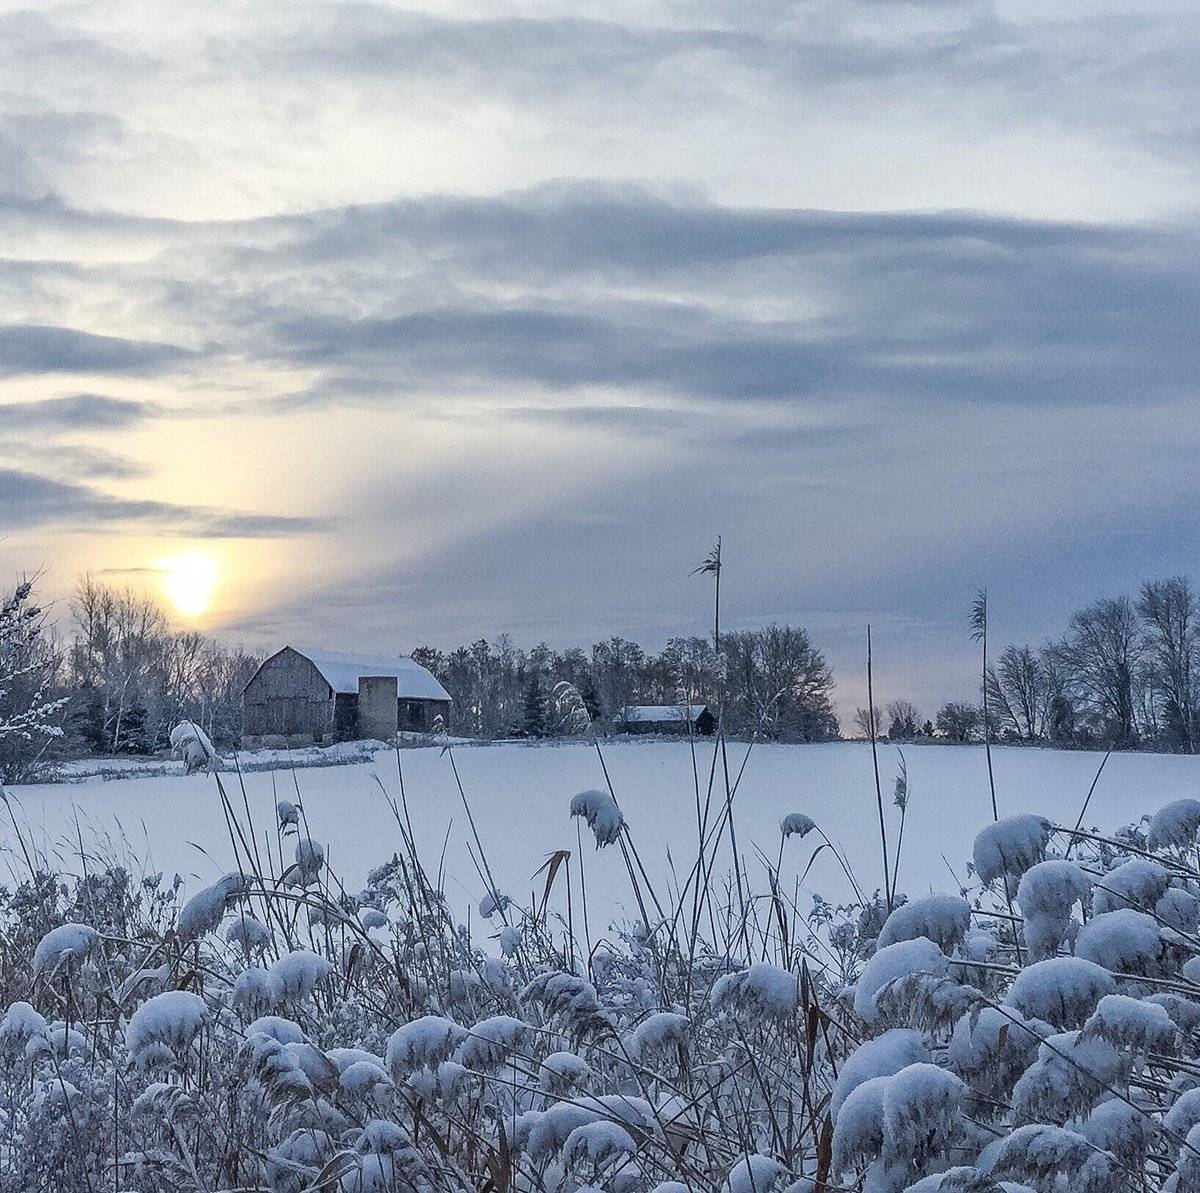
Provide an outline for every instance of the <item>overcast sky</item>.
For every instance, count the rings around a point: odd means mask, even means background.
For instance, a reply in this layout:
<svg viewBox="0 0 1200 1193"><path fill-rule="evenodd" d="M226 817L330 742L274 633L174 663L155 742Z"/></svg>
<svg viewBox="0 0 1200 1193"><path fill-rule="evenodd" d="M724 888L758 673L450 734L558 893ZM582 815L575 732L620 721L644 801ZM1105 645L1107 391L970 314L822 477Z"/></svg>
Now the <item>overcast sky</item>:
<svg viewBox="0 0 1200 1193"><path fill-rule="evenodd" d="M989 586L996 638L1033 642L1060 631L1071 608L1149 577L1193 570L1198 500L1200 13L1195 4L786 0L368 4L75 0L0 10L0 569L9 576L44 567L50 593L65 594L83 569L141 584L172 554L207 552L219 568L215 606L200 625L235 642L394 650L511 632L519 642L586 643L617 632L650 645L707 628L709 590L688 572L722 533L729 625L785 620L810 627L842 682L842 709L860 692L866 622L875 626L879 694L934 701L972 692L966 620L973 589Z"/></svg>

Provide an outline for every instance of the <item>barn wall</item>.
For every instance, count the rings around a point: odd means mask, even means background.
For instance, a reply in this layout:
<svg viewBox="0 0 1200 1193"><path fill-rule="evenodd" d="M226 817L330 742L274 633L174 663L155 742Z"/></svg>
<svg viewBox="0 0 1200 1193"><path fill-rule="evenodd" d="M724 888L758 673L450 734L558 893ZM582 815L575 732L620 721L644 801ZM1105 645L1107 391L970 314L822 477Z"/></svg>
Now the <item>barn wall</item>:
<svg viewBox="0 0 1200 1193"><path fill-rule="evenodd" d="M393 677L377 677L361 676L359 680L358 717L361 737L390 742L398 728L397 678Z"/></svg>
<svg viewBox="0 0 1200 1193"><path fill-rule="evenodd" d="M320 740L332 733L334 701L328 683L312 663L290 647L265 661L247 686L243 697L244 733L248 736L280 735L285 736L310 735L313 740Z"/></svg>

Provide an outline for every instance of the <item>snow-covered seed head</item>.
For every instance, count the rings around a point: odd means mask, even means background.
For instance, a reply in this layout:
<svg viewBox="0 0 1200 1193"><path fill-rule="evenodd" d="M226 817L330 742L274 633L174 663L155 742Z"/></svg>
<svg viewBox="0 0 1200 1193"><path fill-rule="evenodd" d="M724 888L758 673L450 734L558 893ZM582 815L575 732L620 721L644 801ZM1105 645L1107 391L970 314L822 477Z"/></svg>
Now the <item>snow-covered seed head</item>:
<svg viewBox="0 0 1200 1193"><path fill-rule="evenodd" d="M976 872L981 880L986 883L1006 877L1019 880L1026 870L1043 859L1053 825L1043 816L1029 814L1012 817L988 825L977 834L973 849L973 861Z"/></svg>
<svg viewBox="0 0 1200 1193"><path fill-rule="evenodd" d="M1185 798L1167 804L1156 812L1151 821L1147 837L1149 850L1170 849L1190 850L1196 842L1197 833L1200 828L1200 800Z"/></svg>
<svg viewBox="0 0 1200 1193"><path fill-rule="evenodd" d="M745 1154L733 1165L722 1188L722 1193L783 1193L784 1188L791 1180L791 1175L784 1165L772 1157L759 1154Z"/></svg>
<svg viewBox="0 0 1200 1193"><path fill-rule="evenodd" d="M958 1131L958 1113L965 1087L959 1078L934 1064L918 1063L905 1068L886 1080L882 1101L885 1150L892 1156L901 1160L920 1174L947 1151Z"/></svg>
<svg viewBox="0 0 1200 1193"><path fill-rule="evenodd" d="M624 823L622 814L610 792L590 789L578 793L571 799L570 812L571 817L583 817L593 832L598 850L618 841Z"/></svg>
<svg viewBox="0 0 1200 1193"><path fill-rule="evenodd" d="M417 1068L435 1068L441 1062L447 1060L467 1037L467 1032L459 1025L440 1016L429 1015L405 1024L392 1033L387 1045L386 1058L388 1068L394 1080L401 1081Z"/></svg>
<svg viewBox="0 0 1200 1193"><path fill-rule="evenodd" d="M131 1017L125 1032L125 1043L132 1057L139 1063L145 1063L147 1051L153 1047L170 1049L176 1055L186 1050L208 1021L209 1015L204 1000L191 992L175 990L156 995L140 1006Z"/></svg>
<svg viewBox="0 0 1200 1193"><path fill-rule="evenodd" d="M298 840L295 851L295 865L288 870L287 877L291 885L306 886L316 882L325 863L325 853L320 843L310 838Z"/></svg>
<svg viewBox="0 0 1200 1193"><path fill-rule="evenodd" d="M952 952L962 941L970 925L971 908L967 900L957 895L934 893L897 906L886 919L876 944L881 948L902 941L924 937L932 941L946 953Z"/></svg>
<svg viewBox="0 0 1200 1193"><path fill-rule="evenodd" d="M1106 969L1086 959L1066 956L1045 959L1028 966L1017 975L1004 1000L1007 1005L1015 1007L1026 1017L1045 1021L1062 1030L1081 1027L1095 1009L1102 997L1116 992L1115 980Z"/></svg>
<svg viewBox="0 0 1200 1193"><path fill-rule="evenodd" d="M757 962L746 969L720 978L712 987L711 1002L715 1010L731 1014L765 1016L782 1019L794 1013L799 1005L799 980L797 975L765 962Z"/></svg>
<svg viewBox="0 0 1200 1193"><path fill-rule="evenodd" d="M197 939L218 928L225 914L248 892L248 880L240 874L229 873L195 894L185 903L178 916L176 926L179 936L186 940Z"/></svg>
<svg viewBox="0 0 1200 1193"><path fill-rule="evenodd" d="M485 919L489 919L498 912L503 912L512 902L509 895L497 892L488 892L481 900L478 908L480 916Z"/></svg>
<svg viewBox="0 0 1200 1193"><path fill-rule="evenodd" d="M276 804L276 810L279 829L283 835L298 831L300 810L296 803L286 799L280 799Z"/></svg>
<svg viewBox="0 0 1200 1193"><path fill-rule="evenodd" d="M33 958L33 971L35 976L69 962L81 962L88 956L98 939L98 933L91 926L75 923L65 923L47 932L36 947Z"/></svg>
<svg viewBox="0 0 1200 1193"><path fill-rule="evenodd" d="M808 816L800 812L791 812L784 817L781 823L781 829L782 835L785 840L794 835L801 839L816 828L815 822Z"/></svg>
<svg viewBox="0 0 1200 1193"><path fill-rule="evenodd" d="M922 936L909 940L905 940L880 948L866 965L860 975L855 989L854 1012L867 1023L874 1022L877 1016L876 995L888 984L900 978L919 973L933 974L936 978L945 976L948 966L946 955L932 940Z"/></svg>

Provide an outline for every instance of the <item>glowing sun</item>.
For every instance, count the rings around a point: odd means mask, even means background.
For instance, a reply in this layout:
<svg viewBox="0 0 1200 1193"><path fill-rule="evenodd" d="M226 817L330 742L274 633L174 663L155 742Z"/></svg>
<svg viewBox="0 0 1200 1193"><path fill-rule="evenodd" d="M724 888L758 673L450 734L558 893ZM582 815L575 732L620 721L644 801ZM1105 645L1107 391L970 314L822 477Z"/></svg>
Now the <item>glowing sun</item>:
<svg viewBox="0 0 1200 1193"><path fill-rule="evenodd" d="M186 617L196 617L206 612L211 604L216 578L216 570L212 558L201 554L189 554L171 559L165 564L163 586L167 596L178 613Z"/></svg>

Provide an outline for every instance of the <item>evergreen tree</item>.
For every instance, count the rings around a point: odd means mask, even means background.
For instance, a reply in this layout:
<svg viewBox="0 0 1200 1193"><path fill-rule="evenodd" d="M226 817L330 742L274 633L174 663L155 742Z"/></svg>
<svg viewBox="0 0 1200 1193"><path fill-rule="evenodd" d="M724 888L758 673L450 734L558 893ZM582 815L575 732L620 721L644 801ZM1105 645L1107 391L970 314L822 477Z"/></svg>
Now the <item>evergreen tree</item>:
<svg viewBox="0 0 1200 1193"><path fill-rule="evenodd" d="M525 735L532 738L543 738L546 734L546 699L538 676L535 671L531 676L526 690L524 706L524 716L522 726Z"/></svg>

